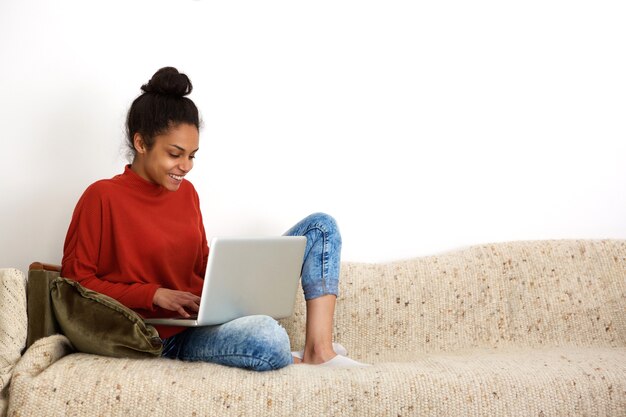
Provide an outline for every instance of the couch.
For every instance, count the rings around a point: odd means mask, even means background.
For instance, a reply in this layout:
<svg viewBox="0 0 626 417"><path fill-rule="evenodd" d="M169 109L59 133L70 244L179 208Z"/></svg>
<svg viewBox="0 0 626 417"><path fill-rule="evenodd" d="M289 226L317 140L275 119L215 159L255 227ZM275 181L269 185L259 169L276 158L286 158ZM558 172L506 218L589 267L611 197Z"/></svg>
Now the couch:
<svg viewBox="0 0 626 417"><path fill-rule="evenodd" d="M1 410L9 416L245 416L252 415L305 416L626 416L626 240L551 240L478 245L432 256L382 263L342 263L340 294L336 310L335 339L345 345L351 357L374 365L366 368L328 368L299 364L264 374L210 364L190 363L166 359L127 359L77 353L64 335L54 335L36 340L26 351L26 303L24 274L12 268L0 271L0 356ZM304 301L300 295L293 317L280 321L288 331L294 351L304 346Z"/></svg>

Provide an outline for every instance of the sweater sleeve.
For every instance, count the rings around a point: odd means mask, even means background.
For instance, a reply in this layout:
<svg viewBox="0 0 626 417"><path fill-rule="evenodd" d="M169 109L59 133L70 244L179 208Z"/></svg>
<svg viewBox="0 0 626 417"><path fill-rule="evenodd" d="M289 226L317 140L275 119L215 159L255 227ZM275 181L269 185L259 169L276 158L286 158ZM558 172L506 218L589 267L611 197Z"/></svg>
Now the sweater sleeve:
<svg viewBox="0 0 626 417"><path fill-rule="evenodd" d="M74 211L65 241L61 275L75 280L85 287L113 298L132 309L139 309L154 310L153 300L155 292L161 286L151 283L136 283L114 282L101 279L98 275L101 241L105 232L102 225L107 223L106 218L108 214L103 205L102 191L96 183L88 188L80 199Z"/></svg>
<svg viewBox="0 0 626 417"><path fill-rule="evenodd" d="M202 263L201 270L199 274L200 276L205 277L207 265L208 263L209 249L207 239L200 207L199 197L194 189L197 207L199 215L199 223L200 221L199 227L201 231L202 239Z"/></svg>

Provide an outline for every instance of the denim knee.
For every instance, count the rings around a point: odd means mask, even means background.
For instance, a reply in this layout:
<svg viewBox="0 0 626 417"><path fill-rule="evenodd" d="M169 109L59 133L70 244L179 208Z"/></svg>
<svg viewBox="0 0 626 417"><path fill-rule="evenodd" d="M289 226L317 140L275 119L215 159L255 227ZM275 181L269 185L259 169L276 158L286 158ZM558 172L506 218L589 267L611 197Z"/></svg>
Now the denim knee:
<svg viewBox="0 0 626 417"><path fill-rule="evenodd" d="M262 359L262 361L256 362L250 369L257 371L264 371L280 369L293 363L293 359L291 354L289 337L285 329L274 319L268 316L260 315L247 317L252 325L252 330L248 336L250 344L258 347L258 359Z"/></svg>
<svg viewBox="0 0 626 417"><path fill-rule="evenodd" d="M330 215L322 212L318 212L310 215L301 221L309 225L309 227L317 227L324 231L325 233L329 233L335 235L340 239L341 239L338 225L335 219Z"/></svg>
<svg viewBox="0 0 626 417"><path fill-rule="evenodd" d="M183 332L165 340L163 356L188 361L202 361L258 371L265 371L279 369L293 363L291 355L289 338L284 328L275 320L269 316L257 315L242 317L221 325L189 328Z"/></svg>
<svg viewBox="0 0 626 417"><path fill-rule="evenodd" d="M304 219L309 221L311 227L315 227L323 231L334 251L340 252L342 245L342 240L338 225L334 217L325 213L315 213Z"/></svg>

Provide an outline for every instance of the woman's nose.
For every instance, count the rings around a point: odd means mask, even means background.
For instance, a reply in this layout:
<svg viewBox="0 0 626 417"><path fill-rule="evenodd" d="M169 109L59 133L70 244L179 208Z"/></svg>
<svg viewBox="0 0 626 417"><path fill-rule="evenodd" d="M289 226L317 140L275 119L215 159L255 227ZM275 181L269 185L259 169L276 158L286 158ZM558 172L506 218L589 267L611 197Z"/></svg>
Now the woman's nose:
<svg viewBox="0 0 626 417"><path fill-rule="evenodd" d="M179 168L186 173L190 171L193 167L193 160L189 159L185 159L180 163Z"/></svg>

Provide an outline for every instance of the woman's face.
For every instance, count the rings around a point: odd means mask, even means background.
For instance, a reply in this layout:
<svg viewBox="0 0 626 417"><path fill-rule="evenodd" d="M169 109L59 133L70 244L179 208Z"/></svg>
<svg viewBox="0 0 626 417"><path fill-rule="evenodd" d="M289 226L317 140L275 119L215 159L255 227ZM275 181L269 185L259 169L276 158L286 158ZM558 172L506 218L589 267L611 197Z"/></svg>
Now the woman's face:
<svg viewBox="0 0 626 417"><path fill-rule="evenodd" d="M160 185L170 191L177 191L184 177L193 167L193 160L198 149L199 141L199 131L194 125L183 123L171 127L168 131L163 134L154 137L154 144L151 149L147 149L140 134L135 134L134 141L135 148L137 152L131 168L141 177L153 183Z"/></svg>

